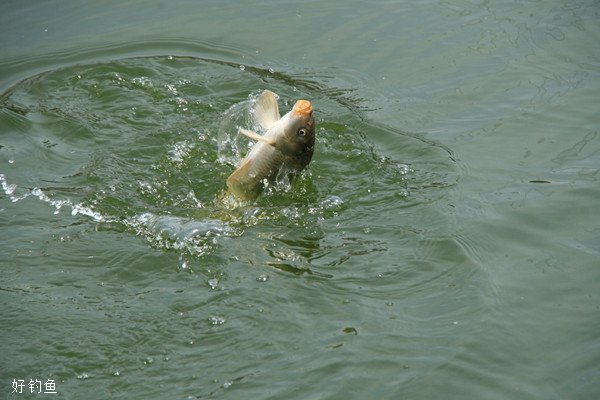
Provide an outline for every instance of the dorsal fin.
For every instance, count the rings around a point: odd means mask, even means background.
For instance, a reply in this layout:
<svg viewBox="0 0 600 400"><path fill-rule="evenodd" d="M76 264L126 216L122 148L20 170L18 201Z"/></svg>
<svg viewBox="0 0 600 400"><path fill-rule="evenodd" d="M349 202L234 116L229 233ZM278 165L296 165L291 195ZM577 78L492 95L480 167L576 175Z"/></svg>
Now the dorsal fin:
<svg viewBox="0 0 600 400"><path fill-rule="evenodd" d="M280 119L278 104L274 93L268 90L264 90L257 100L256 103L254 112L256 117L258 121L265 129L269 129L276 121Z"/></svg>

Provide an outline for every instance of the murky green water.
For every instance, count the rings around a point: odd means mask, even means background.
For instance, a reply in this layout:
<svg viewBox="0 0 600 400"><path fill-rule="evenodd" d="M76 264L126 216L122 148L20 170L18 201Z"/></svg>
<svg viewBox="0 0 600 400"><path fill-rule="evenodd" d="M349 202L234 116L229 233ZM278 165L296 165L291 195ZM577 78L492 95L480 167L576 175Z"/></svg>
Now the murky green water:
<svg viewBox="0 0 600 400"><path fill-rule="evenodd" d="M594 399L600 392L600 248L599 187L600 6L593 1L505 2L267 2L245 5L216 2L53 2L25 4L11 1L0 4L0 299L0 398L18 398L295 399L464 399ZM274 186L253 203L235 206L224 197L225 180L248 147L248 141L236 134L236 125L251 125L251 103L264 88L278 93L282 111L300 97L313 101L318 125L316 151L310 166L294 184ZM43 393L53 381L57 394Z"/></svg>

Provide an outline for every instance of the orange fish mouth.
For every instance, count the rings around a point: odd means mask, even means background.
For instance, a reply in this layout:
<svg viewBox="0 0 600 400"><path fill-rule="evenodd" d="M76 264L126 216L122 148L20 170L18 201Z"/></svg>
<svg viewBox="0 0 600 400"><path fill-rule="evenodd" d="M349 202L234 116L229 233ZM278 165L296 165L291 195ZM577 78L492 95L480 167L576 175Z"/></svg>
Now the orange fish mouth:
<svg viewBox="0 0 600 400"><path fill-rule="evenodd" d="M299 116L309 116L312 112L313 110L311 102L307 100L297 100L293 108L294 115L295 114Z"/></svg>

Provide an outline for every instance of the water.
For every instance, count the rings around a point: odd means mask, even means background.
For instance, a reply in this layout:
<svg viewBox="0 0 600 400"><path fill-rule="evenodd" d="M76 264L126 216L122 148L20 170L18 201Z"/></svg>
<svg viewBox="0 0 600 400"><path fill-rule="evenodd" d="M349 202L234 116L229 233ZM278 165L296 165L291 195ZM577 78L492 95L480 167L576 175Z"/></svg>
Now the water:
<svg viewBox="0 0 600 400"><path fill-rule="evenodd" d="M598 98L600 93L599 6L593 1L556 2L341 2L236 4L181 2L127 2L3 3L0 7L0 194L1 398L46 396L30 393L29 380L54 381L58 398L303 398L366 398L593 399L600 393L600 305L598 297L600 238L598 213L600 157ZM294 184L271 187L254 203L237 206L226 199L223 183L249 144L235 133L236 124L251 124L251 102L264 88L276 92L285 111L300 97L313 101L318 125L315 159ZM12 393L12 381L23 380L22 393Z"/></svg>

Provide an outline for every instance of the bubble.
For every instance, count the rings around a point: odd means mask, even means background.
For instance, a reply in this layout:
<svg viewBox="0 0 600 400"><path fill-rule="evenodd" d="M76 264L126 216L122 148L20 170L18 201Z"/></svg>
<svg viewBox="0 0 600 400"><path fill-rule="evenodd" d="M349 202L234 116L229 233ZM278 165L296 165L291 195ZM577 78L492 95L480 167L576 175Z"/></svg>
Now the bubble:
<svg viewBox="0 0 600 400"><path fill-rule="evenodd" d="M77 379L84 380L84 379L88 379L89 377L90 376L86 373L82 373L82 374L77 375Z"/></svg>
<svg viewBox="0 0 600 400"><path fill-rule="evenodd" d="M269 73L273 74L275 71L273 68L270 68L268 69Z"/></svg>
<svg viewBox="0 0 600 400"><path fill-rule="evenodd" d="M239 68L242 72L243 71L247 68L243 65L240 65Z"/></svg>
<svg viewBox="0 0 600 400"><path fill-rule="evenodd" d="M260 275L255 279L259 282L264 282L268 281L269 277L267 274L262 274Z"/></svg>

